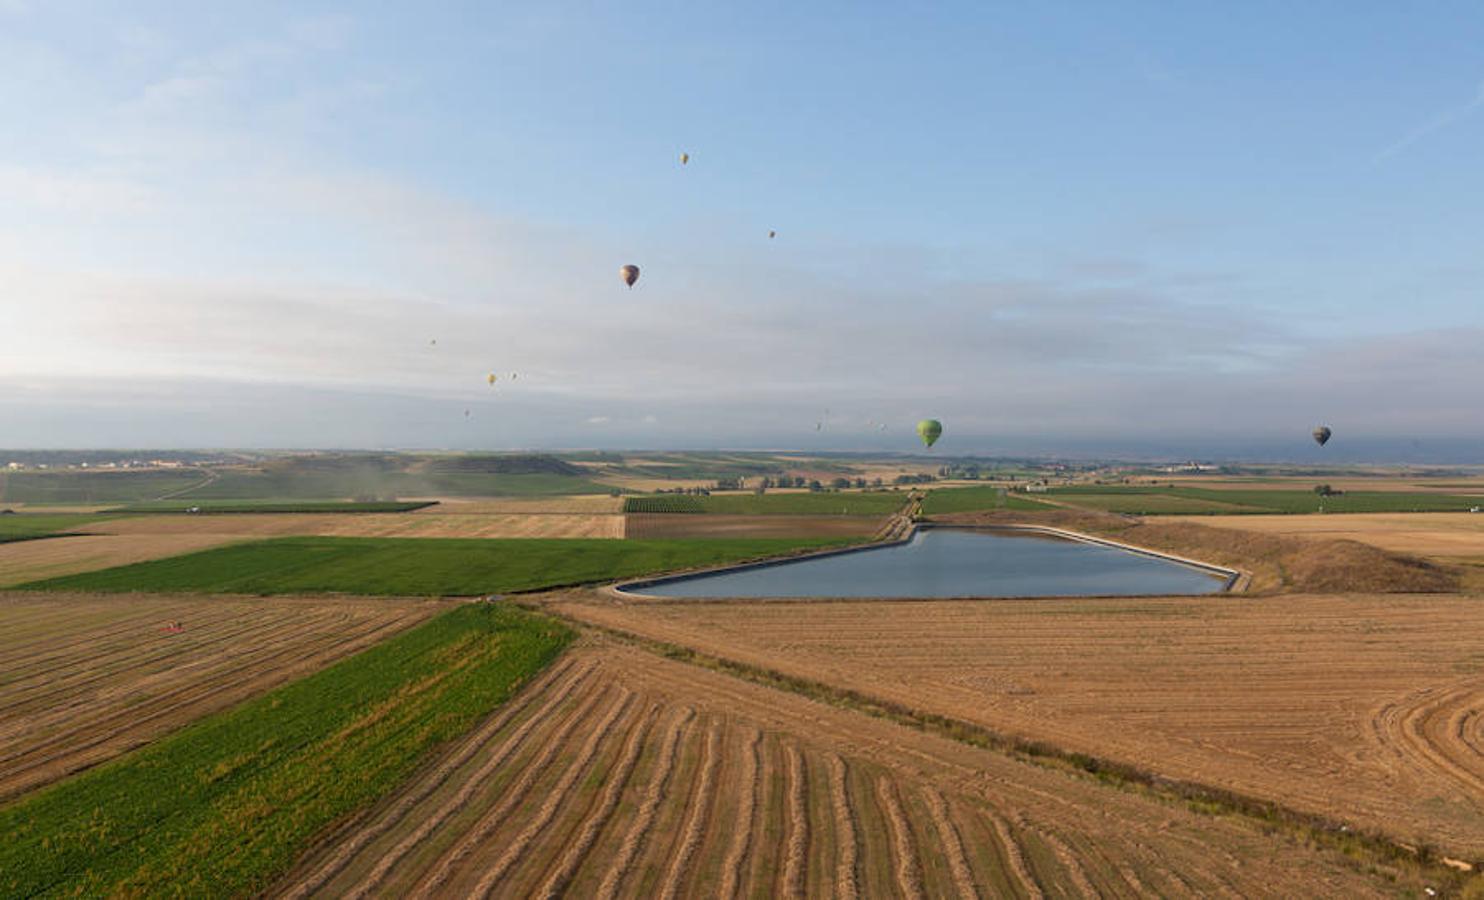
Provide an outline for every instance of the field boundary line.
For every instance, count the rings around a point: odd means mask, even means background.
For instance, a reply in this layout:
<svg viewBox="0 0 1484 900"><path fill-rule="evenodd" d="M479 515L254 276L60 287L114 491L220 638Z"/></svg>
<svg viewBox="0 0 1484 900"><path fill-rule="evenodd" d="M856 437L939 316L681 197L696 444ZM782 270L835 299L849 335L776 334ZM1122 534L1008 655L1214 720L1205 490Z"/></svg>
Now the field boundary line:
<svg viewBox="0 0 1484 900"><path fill-rule="evenodd" d="M608 625L598 625L551 609L547 612L580 629L607 635L623 643L674 661L686 663L840 708L882 719L926 733L1001 754L1031 764L1092 778L1108 786L1188 806L1192 811L1241 818L1260 831L1286 831L1291 838L1311 841L1359 867L1367 859L1414 865L1445 883L1455 880L1465 864L1474 872L1484 868L1484 860L1469 861L1467 853L1451 852L1444 858L1437 847L1413 845L1390 835L1225 788L1165 776L1132 764L1073 751L1042 741L1007 735L983 725L919 709L857 691L698 651L686 646L664 642Z"/></svg>

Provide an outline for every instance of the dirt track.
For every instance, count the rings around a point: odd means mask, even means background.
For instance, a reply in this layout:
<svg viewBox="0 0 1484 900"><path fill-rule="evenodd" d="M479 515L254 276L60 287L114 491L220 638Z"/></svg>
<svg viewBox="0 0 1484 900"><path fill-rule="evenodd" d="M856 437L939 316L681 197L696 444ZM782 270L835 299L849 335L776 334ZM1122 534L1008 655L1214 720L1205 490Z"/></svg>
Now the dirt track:
<svg viewBox="0 0 1484 900"><path fill-rule="evenodd" d="M445 606L433 602L360 598L327 600L164 597L141 595L0 594L0 801L105 760L211 712L222 709L358 651L420 621ZM166 630L173 621L183 626L178 634Z"/></svg>
<svg viewBox="0 0 1484 900"><path fill-rule="evenodd" d="M1272 896L1301 889L1310 896L1378 896L1389 887L1326 854L1263 835L1236 819L1204 816L1067 773L1046 769L599 640L575 649L537 682L374 810L345 824L270 893L279 896L723 896L1062 896L1093 891L1109 896Z"/></svg>
<svg viewBox="0 0 1484 900"><path fill-rule="evenodd" d="M1484 851L1484 600L1459 596L1287 596L1247 599L1160 599L808 603L708 602L626 605L589 592L553 606L565 615L783 673L838 686L915 709L978 723L1000 732L1260 798L1388 833L1405 842L1423 841L1479 858Z"/></svg>

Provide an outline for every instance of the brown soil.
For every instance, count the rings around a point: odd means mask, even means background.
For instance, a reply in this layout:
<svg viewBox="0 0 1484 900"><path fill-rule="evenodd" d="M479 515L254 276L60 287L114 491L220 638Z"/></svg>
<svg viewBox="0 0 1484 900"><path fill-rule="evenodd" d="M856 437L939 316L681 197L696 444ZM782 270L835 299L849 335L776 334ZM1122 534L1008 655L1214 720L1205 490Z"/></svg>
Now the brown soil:
<svg viewBox="0 0 1484 900"><path fill-rule="evenodd" d="M932 896L957 895L966 885L985 897L1061 894L1082 884L1108 895L1273 895L1286 886L1314 896L1379 896L1397 888L1326 851L1311 850L1231 818L1206 816L1068 773L1040 767L591 637L496 716L380 805L332 834L271 895L359 896L367 887L384 896L418 893L440 869L439 892L451 896L654 896L672 891L681 896L850 895L840 876L843 864L863 896L891 896L904 886ZM955 860L939 859L940 834L959 838Z"/></svg>
<svg viewBox="0 0 1484 900"><path fill-rule="evenodd" d="M1206 517L1202 523L1213 527L1310 539L1343 539L1368 544L1390 552L1440 559L1484 557L1484 514L1465 513L1392 513L1325 515L1251 515ZM1156 524L1173 524L1169 519L1150 517L1144 521Z"/></svg>
<svg viewBox="0 0 1484 900"><path fill-rule="evenodd" d="M551 601L558 613L766 670L839 687L905 708L981 725L996 733L1132 766L1140 771L1210 786L1384 832L1401 841L1432 843L1476 859L1484 854L1484 612L1484 601L1460 595L1287 595L1262 598L1063 599L992 601L705 602L634 606L592 592Z"/></svg>
<svg viewBox="0 0 1484 900"><path fill-rule="evenodd" d="M1007 511L936 516L933 521L964 525L995 525L1026 523L1059 527L1243 570L1252 575L1249 591L1266 592L1344 593L1353 592L1448 592L1460 589L1459 571L1446 566L1350 540L1308 539L1218 527L1175 519L1142 520L1118 515L1066 510L1035 514Z"/></svg>
<svg viewBox="0 0 1484 900"><path fill-rule="evenodd" d="M0 593L0 800L108 759L214 711L223 709L376 643L445 607L438 603L380 599L212 598Z"/></svg>

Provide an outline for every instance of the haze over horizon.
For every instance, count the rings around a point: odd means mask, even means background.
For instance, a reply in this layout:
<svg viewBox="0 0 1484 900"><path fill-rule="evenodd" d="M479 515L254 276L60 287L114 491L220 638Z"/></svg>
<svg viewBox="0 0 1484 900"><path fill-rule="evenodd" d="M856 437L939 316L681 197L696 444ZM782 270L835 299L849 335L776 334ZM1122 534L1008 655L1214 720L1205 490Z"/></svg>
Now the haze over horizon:
<svg viewBox="0 0 1484 900"><path fill-rule="evenodd" d="M1326 461L1484 462L1483 282L1484 10L1465 4L1416 11L1331 4L1247 6L1241 14L1165 7L994 9L960 3L926 9L774 4L729 10L693 6L445 5L434 13L328 4L61 4L0 0L0 335L0 447L734 447L917 451L912 422L933 415L947 426L940 453L1109 453ZM1316 422L1336 429L1322 459L1307 442ZM632 291L616 275L626 262L644 270ZM521 375L487 389L485 372Z"/></svg>

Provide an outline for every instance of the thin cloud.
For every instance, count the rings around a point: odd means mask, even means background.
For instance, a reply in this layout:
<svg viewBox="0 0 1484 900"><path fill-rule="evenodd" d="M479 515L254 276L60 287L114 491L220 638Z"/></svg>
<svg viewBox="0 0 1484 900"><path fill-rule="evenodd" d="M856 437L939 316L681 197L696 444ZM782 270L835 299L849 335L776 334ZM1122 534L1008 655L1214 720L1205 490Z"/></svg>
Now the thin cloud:
<svg viewBox="0 0 1484 900"><path fill-rule="evenodd" d="M1399 140L1385 148L1373 157L1372 163L1377 164L1397 155L1422 139L1467 118L1484 105L1484 81L1477 86L1474 97L1467 103L1442 112L1413 130Z"/></svg>

